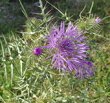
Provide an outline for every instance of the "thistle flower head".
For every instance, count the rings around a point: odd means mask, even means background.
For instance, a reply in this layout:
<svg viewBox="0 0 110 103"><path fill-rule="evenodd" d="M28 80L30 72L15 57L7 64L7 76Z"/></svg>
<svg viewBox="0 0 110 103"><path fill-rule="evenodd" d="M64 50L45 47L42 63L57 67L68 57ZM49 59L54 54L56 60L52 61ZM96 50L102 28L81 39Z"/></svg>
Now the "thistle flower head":
<svg viewBox="0 0 110 103"><path fill-rule="evenodd" d="M41 49L37 47L35 48L34 48L33 52L36 56L37 55L41 54Z"/></svg>
<svg viewBox="0 0 110 103"><path fill-rule="evenodd" d="M77 27L78 26L73 26L71 22L69 22L66 31L65 28L65 24L66 23L62 22L60 28L54 26L54 27L50 29L50 34L49 36L45 36L47 45L43 46L44 47L49 49L49 57L48 57L45 59L52 57L51 63L52 65L51 69L52 67L57 68L59 71L59 73L61 69L63 71L61 72L66 72L68 70L70 72L72 72L74 70L76 71L75 75L77 75L79 77L84 78L85 76L92 75L93 73L92 69L93 67L92 63L88 61L85 60L88 47L88 45L86 45L84 41L86 37L84 35L83 37L82 31L78 30Z"/></svg>

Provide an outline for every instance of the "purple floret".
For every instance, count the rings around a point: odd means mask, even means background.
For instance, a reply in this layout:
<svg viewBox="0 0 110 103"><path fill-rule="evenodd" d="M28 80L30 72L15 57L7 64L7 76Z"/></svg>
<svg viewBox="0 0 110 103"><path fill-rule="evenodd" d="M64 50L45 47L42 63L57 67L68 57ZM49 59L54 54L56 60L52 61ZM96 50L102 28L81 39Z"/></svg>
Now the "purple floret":
<svg viewBox="0 0 110 103"><path fill-rule="evenodd" d="M47 45L41 47L47 48L49 49L49 53L48 51L49 56L45 59L52 57L51 63L52 65L51 69L52 68L57 68L59 71L59 73L62 69L62 72L66 72L68 69L68 72L72 72L74 70L76 71L75 75L78 77L84 78L86 76L92 75L93 73L92 68L93 70L93 66L91 62L87 61L86 62L87 55L86 57L87 49L89 48L87 44L84 42L86 37L84 35L83 37L82 31L78 30L76 24L74 27L71 22L69 22L66 31L65 28L65 24L66 23L62 22L60 28L54 26L54 27L50 29L50 34L49 36L45 36Z"/></svg>
<svg viewBox="0 0 110 103"><path fill-rule="evenodd" d="M98 16L95 20L95 22L99 22L101 20Z"/></svg>

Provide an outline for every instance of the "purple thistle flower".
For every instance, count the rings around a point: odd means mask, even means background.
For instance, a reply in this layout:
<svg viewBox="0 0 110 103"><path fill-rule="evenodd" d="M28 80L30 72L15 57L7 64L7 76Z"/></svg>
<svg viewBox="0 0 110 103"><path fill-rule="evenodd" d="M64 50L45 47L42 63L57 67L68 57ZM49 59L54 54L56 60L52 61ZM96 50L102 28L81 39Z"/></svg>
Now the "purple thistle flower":
<svg viewBox="0 0 110 103"><path fill-rule="evenodd" d="M36 55L40 55L41 53L41 49L37 47L35 49L34 47L33 53Z"/></svg>
<svg viewBox="0 0 110 103"><path fill-rule="evenodd" d="M75 75L78 77L84 78L86 76L92 75L93 73L92 68L93 70L93 66L91 62L85 60L88 47L89 46L84 43L84 40L86 37L82 35L82 31L78 30L77 27L78 26L73 26L71 22L68 23L68 26L66 30L65 29L65 24L66 23L62 22L60 28L54 26L54 27L50 29L50 35L44 37L49 41L44 41L48 44L44 46L41 46L49 49L49 53L47 54L51 55L45 59L52 57L51 63L52 65L51 69L52 67L57 68L59 71L59 73L61 69L63 71L61 72L66 72L67 69L69 71L67 72L72 72L74 70L76 71Z"/></svg>
<svg viewBox="0 0 110 103"><path fill-rule="evenodd" d="M95 22L99 22L101 20L98 16L95 20Z"/></svg>

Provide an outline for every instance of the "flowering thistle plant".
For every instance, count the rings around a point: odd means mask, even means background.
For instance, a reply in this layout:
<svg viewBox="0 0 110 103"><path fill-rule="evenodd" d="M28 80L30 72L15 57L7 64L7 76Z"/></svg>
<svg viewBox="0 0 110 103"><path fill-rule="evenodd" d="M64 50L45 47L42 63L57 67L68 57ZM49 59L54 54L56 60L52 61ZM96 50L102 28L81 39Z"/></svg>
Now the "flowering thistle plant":
<svg viewBox="0 0 110 103"><path fill-rule="evenodd" d="M109 27L102 25L107 17L103 18L93 14L91 14L93 3L89 11L86 16L81 16L83 9L79 15L80 17L74 23L75 25L71 22L73 18L67 12L63 13L53 5L53 7L60 12L62 16L60 19L64 21L64 22L61 22L61 26L54 26L50 27L51 23L55 24L60 22L53 22L58 19L53 20L55 16L50 15L48 10L44 10L47 8L43 4L41 0L39 0L41 12L37 13L30 18L26 12L20 0L19 0L22 7L23 12L27 19L24 26L25 28L21 32L23 36L20 36L14 32L10 32L6 34L0 36L1 49L0 56L1 56L0 63L0 94L1 94L0 98L0 102L7 103L19 102L22 103L37 103L35 102L42 103L42 102L49 103L61 103L63 102L68 103L77 102L79 103L83 101L88 103L93 101L99 103L103 101L109 103L110 99L110 91L109 87L110 82L109 80L110 76L110 72L109 45L110 35L108 30L106 36L105 31L101 31L103 27L107 27L105 30ZM92 64L91 60L94 60L94 65ZM102 41L102 36L106 38ZM65 23L70 22L66 26ZM95 67L95 74L93 77L94 71ZM106 22L108 23L108 18ZM88 76L93 76L89 78ZM105 41L108 38L109 40ZM51 70L50 68L55 69ZM53 13L57 14L56 12ZM57 73L62 72L64 73Z"/></svg>
<svg viewBox="0 0 110 103"><path fill-rule="evenodd" d="M90 75L91 77L93 74L93 67L94 67L91 62L86 60L87 56L86 55L88 47L88 45L84 42L85 36L83 36L83 32L77 29L77 26L73 26L71 22L68 23L68 26L66 30L65 29L65 24L66 23L62 22L60 28L55 26L51 29L50 30L50 35L48 36L45 35L45 38L49 41L44 41L48 44L42 47L50 49L49 50L49 56L45 59L52 57L52 58L51 62L52 66L51 68L55 67L56 68L59 70L59 73L62 69L62 72L66 72L67 69L69 71L67 72L72 72L74 70L76 71L75 76L83 78Z"/></svg>

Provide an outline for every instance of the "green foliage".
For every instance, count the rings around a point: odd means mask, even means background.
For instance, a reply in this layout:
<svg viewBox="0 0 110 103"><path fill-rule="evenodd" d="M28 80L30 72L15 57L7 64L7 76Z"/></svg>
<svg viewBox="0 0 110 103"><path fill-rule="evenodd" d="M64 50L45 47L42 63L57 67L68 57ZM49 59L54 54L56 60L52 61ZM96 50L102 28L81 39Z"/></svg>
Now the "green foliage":
<svg viewBox="0 0 110 103"><path fill-rule="evenodd" d="M23 15L22 14L21 10L19 9L21 9L20 4L19 6L16 2L15 4L13 3L14 4L9 3L8 5L3 5L3 3L2 5L3 1L0 1L1 5L0 3L0 35L5 34L3 35L7 35L7 36L11 34L10 32L13 31L13 32L17 31L21 29L21 26L19 25L23 24L23 23L25 19Z"/></svg>
<svg viewBox="0 0 110 103"><path fill-rule="evenodd" d="M109 15L110 15L110 11L109 13L110 9L110 1L108 0L102 0L98 1L100 0L95 0L93 11L93 13L97 14L101 17L103 17ZM95 10L95 8L96 8L96 9Z"/></svg>
<svg viewBox="0 0 110 103"><path fill-rule="evenodd" d="M9 2L9 0L2 0L2 2L0 2L4 4L2 5L7 5Z"/></svg>
<svg viewBox="0 0 110 103"><path fill-rule="evenodd" d="M57 8L63 12L67 11L66 12L70 15L68 16L73 15L73 20L76 20L77 19L80 12L84 7L85 5L86 8L83 13L83 15L86 15L88 12L90 8L92 1L95 1L94 2L93 8L92 12L96 15L100 16L102 18L108 15L110 15L110 0L102 0L98 1L100 0L94 0L96 1L93 0L59 0L57 3ZM58 12L55 14L59 16L59 12Z"/></svg>

